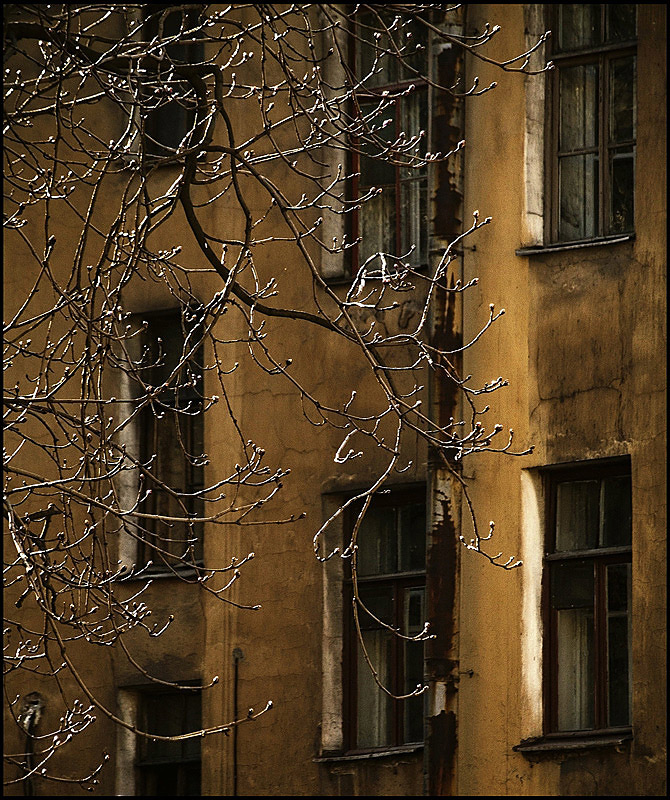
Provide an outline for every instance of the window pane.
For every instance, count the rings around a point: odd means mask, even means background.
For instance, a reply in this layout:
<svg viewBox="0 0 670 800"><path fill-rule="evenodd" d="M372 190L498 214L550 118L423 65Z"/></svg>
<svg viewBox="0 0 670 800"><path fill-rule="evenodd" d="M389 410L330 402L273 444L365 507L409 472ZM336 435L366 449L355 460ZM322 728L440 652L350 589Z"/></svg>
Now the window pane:
<svg viewBox="0 0 670 800"><path fill-rule="evenodd" d="M388 33L382 33L380 37L375 37L375 33L383 30L383 23L387 28L392 22L393 18L386 14L381 15L383 22L375 15L370 12L363 12L357 15L357 42L356 47L357 75L361 80L365 79L364 85L368 88L372 88L398 82L398 60L382 53L385 49L389 48L390 41ZM374 74L368 75L374 69Z"/></svg>
<svg viewBox="0 0 670 800"><path fill-rule="evenodd" d="M365 659L361 647L358 651L357 686L357 747L377 747L393 743L392 734L392 699L377 686ZM391 635L387 630L373 630L363 631L362 636L365 647L382 684L389 687L391 678L390 670L391 660Z"/></svg>
<svg viewBox="0 0 670 800"><path fill-rule="evenodd" d="M425 613L424 608L424 599L425 591L424 587L405 589L403 606L404 610L404 619L402 632L407 635L416 635L423 629Z"/></svg>
<svg viewBox="0 0 670 800"><path fill-rule="evenodd" d="M379 252L395 254L396 250L396 195L393 187L387 187L381 193L363 204L359 212L359 235L361 239L359 246L359 264L361 265L371 256ZM372 262L371 266L378 268L382 265L378 262Z"/></svg>
<svg viewBox="0 0 670 800"><path fill-rule="evenodd" d="M147 694L143 702L144 710L144 723L146 731L166 736L178 735L183 732L182 723L182 706L177 695L155 694L157 695ZM156 760L160 759L175 760L181 760L181 743L156 740L140 739L143 756L143 760Z"/></svg>
<svg viewBox="0 0 670 800"><path fill-rule="evenodd" d="M426 518L426 511L424 502L398 507L398 519L400 546L400 571L425 570Z"/></svg>
<svg viewBox="0 0 670 800"><path fill-rule="evenodd" d="M404 602L405 616L403 632L409 635L416 635L422 631L425 619L424 599L425 591L423 587L406 589L404 593ZM418 642L404 642L404 668L405 682L404 693L409 693L423 683L423 644ZM403 702L404 724L404 742L414 742L423 740L423 695L419 695Z"/></svg>
<svg viewBox="0 0 670 800"><path fill-rule="evenodd" d="M183 796L202 796L201 791L201 763L193 763L185 764L182 768ZM173 792L168 793L172 794Z"/></svg>
<svg viewBox="0 0 670 800"><path fill-rule="evenodd" d="M402 180L400 205L401 209L401 242L400 249L403 254L407 253L414 244L414 249L409 258L409 262L414 265L427 263L427 236L428 232L426 168L405 167L400 169L400 175ZM407 138L419 135L422 131L426 132L428 127L427 91L416 91L403 99L400 110L401 114L400 128ZM424 155L428 146L424 135L410 154L414 156Z"/></svg>
<svg viewBox="0 0 670 800"><path fill-rule="evenodd" d="M179 767L174 764L166 763L158 766L145 766L141 768L143 786L141 796L172 796L178 783L179 775Z"/></svg>
<svg viewBox="0 0 670 800"><path fill-rule="evenodd" d="M173 736L199 729L201 725L201 698L199 692L188 691L171 693L146 693L142 701L146 731L164 736ZM173 742L142 740L142 750L144 759L151 760L162 758L169 758L173 760L180 760L187 749L190 756L199 758L200 750L200 739L195 739Z"/></svg>
<svg viewBox="0 0 670 800"><path fill-rule="evenodd" d="M196 63L204 59L203 42L189 41L195 34L183 37L179 43L168 44L165 48L167 58L163 58L161 68L155 81L146 80L145 109L148 113L145 124L145 132L147 136L147 151L150 155L165 156L176 149L194 125L195 96L190 102L170 100L166 101L168 90L183 97L189 90L188 83L171 72L171 63ZM171 6L163 4L150 4L145 6L144 39L150 41L158 36L160 23L163 37L173 37L197 25L198 19L193 10L178 9L166 14L162 13Z"/></svg>
<svg viewBox="0 0 670 800"><path fill-rule="evenodd" d="M359 530L358 543L358 573L362 576L367 575L396 573L398 569L397 536L395 512L394 507L373 507L368 510Z"/></svg>
<svg viewBox="0 0 670 800"><path fill-rule="evenodd" d="M593 613L591 609L577 608L557 611L558 669L558 729L564 731L589 729L594 727L594 646Z"/></svg>
<svg viewBox="0 0 670 800"><path fill-rule="evenodd" d="M556 609L558 724L559 730L576 730L594 727L594 632L593 627L594 571L592 562L569 562L552 565L551 578L552 608Z"/></svg>
<svg viewBox="0 0 670 800"><path fill-rule="evenodd" d="M562 482L557 485L556 510L556 542L555 549L559 552L594 548L598 546L600 493L600 481L596 480Z"/></svg>
<svg viewBox="0 0 670 800"><path fill-rule="evenodd" d="M385 49L405 49L402 63L394 56L382 55L376 66L377 72L365 80L365 87L370 88L377 87L415 78L416 72L425 75L427 70L427 27L411 19L400 26L401 17L392 11L386 11L378 5L374 13L366 11L357 14L357 73L360 78L367 76L374 64L375 53ZM380 36L376 39L375 32L380 32Z"/></svg>
<svg viewBox="0 0 670 800"><path fill-rule="evenodd" d="M400 106L400 132L404 133L407 139L424 134L413 149L409 151L409 155L416 156L425 155L427 148L428 112L428 96L426 90L417 90L399 100ZM419 169L409 168L401 168L401 177L406 178L416 178L425 173L425 166Z"/></svg>
<svg viewBox="0 0 670 800"><path fill-rule="evenodd" d="M166 383L177 366L183 354L183 334L179 312L172 314L159 315L149 319L142 337L143 351L143 364L142 377L144 381L157 388ZM168 386L173 388L175 384L174 377Z"/></svg>
<svg viewBox="0 0 670 800"><path fill-rule="evenodd" d="M427 186L425 180L405 182L401 185L401 207L402 211L401 232L401 253L404 255L409 253L405 261L412 265L427 264L427 241L428 237L427 204ZM412 247L415 249L409 252Z"/></svg>
<svg viewBox="0 0 670 800"><path fill-rule="evenodd" d="M364 188L373 186L378 187L395 185L395 167L386 160L368 157L379 154L385 144L381 144L377 147L363 143L362 148L367 155L360 155L360 186ZM392 143L397 137L395 117L395 104L378 113L367 121L368 126L373 129L373 135L384 143ZM378 101L370 103L361 103L361 112L363 116L368 117L373 114L378 106Z"/></svg>
<svg viewBox="0 0 670 800"><path fill-rule="evenodd" d="M387 586L364 585L359 588L359 595L360 599L366 608L376 617L384 623L394 625L393 590ZM359 611L359 620L361 628L365 630L380 628L379 623L374 620L370 615L363 610Z"/></svg>
<svg viewBox="0 0 670 800"><path fill-rule="evenodd" d="M181 145L187 133L191 132L195 119L194 109L186 108L178 101L171 101L152 109L148 112L145 125L146 151L149 155L164 157L173 154ZM179 93L183 92L184 88L180 86ZM172 90L176 91L173 85Z"/></svg>
<svg viewBox="0 0 670 800"><path fill-rule="evenodd" d="M606 5L607 29L607 41L613 42L620 41L629 41L636 38L636 6L633 4L625 4L614 3Z"/></svg>
<svg viewBox="0 0 670 800"><path fill-rule="evenodd" d="M409 23L405 25L400 40L407 47L406 54L399 67L401 80L415 80L420 76L426 76L428 72L428 30L425 26L411 19Z"/></svg>
<svg viewBox="0 0 670 800"><path fill-rule="evenodd" d="M602 520L601 547L609 547L630 545L632 540L632 515L631 476L624 476L608 477L603 480L602 499Z"/></svg>
<svg viewBox="0 0 670 800"><path fill-rule="evenodd" d="M552 608L556 610L558 717L559 730L574 730L594 728L594 638L593 617L594 595L594 567L591 561L555 563L551 565L551 592Z"/></svg>
<svg viewBox="0 0 670 800"><path fill-rule="evenodd" d="M560 95L560 115L559 148L563 153L582 148L596 147L598 138L598 68L596 64L574 66L560 69L559 91Z"/></svg>
<svg viewBox="0 0 670 800"><path fill-rule="evenodd" d="M381 159L371 158L361 154L360 161L360 180L361 194L365 193L366 189L370 187L379 187L388 186L392 191L395 185L395 167L387 161Z"/></svg>
<svg viewBox="0 0 670 800"><path fill-rule="evenodd" d="M635 170L634 153L631 148L610 153L611 208L609 226L609 233L620 233L629 232L634 229L634 174Z"/></svg>
<svg viewBox="0 0 670 800"><path fill-rule="evenodd" d="M588 155L561 158L559 162L559 236L562 241L570 241L592 237L596 235L598 224L598 158L594 155Z"/></svg>
<svg viewBox="0 0 670 800"><path fill-rule="evenodd" d="M141 790L138 796L163 796L167 797L180 796L201 796L201 767L200 762L179 764L163 763L153 766L141 766Z"/></svg>
<svg viewBox="0 0 670 800"><path fill-rule="evenodd" d="M631 724L631 563L627 551L631 544L632 521L631 476L626 467L612 462L596 475L595 467L587 472L582 467L580 480L562 480L559 475L554 483L556 511L555 525L557 554L549 557L546 566L549 613L547 680L551 698L550 718L558 731L600 729Z"/></svg>
<svg viewBox="0 0 670 800"><path fill-rule="evenodd" d="M187 732L196 731L200 729L202 725L201 714L201 695L198 693L185 693L183 696L184 709L183 718L183 726L182 730ZM200 758L201 742L200 738L196 737L182 741L182 752L184 758Z"/></svg>
<svg viewBox="0 0 670 800"><path fill-rule="evenodd" d="M559 16L559 25L558 45L560 50L572 50L591 47L600 43L601 37L601 6L597 4L562 4L558 6Z"/></svg>
<svg viewBox="0 0 670 800"><path fill-rule="evenodd" d="M609 135L611 143L629 142L635 138L635 87L636 83L635 72L635 58L631 56L626 58L613 60L610 64L609 101L610 108Z"/></svg>
<svg viewBox="0 0 670 800"><path fill-rule="evenodd" d="M574 561L570 560L551 564L551 596L552 608L559 609L587 608L592 611L594 600L594 569L592 561Z"/></svg>
<svg viewBox="0 0 670 800"><path fill-rule="evenodd" d="M363 264L369 257L379 252L396 253L396 167L385 160L360 155L360 195L365 194L368 188L375 187L382 190L379 194L363 203L358 213L360 242L359 247L359 264ZM392 142L396 137L396 129L395 120L385 128L374 133L385 141ZM373 125L381 125L386 118L394 119L394 109L387 109L384 113L379 115ZM372 153L379 153L379 148L375 149L369 144L363 148ZM376 106L362 106L363 113L368 113ZM370 265L377 268L381 266L378 261Z"/></svg>
<svg viewBox="0 0 670 800"><path fill-rule="evenodd" d="M631 586L631 564L616 564L607 567L607 638L608 660L608 724L613 726L630 724L631 664L631 621L630 608Z"/></svg>
<svg viewBox="0 0 670 800"><path fill-rule="evenodd" d="M202 454L202 416L185 417L172 410L153 410L149 407L144 409L140 417L141 433L141 458L149 473L144 479L144 489L150 489L150 493L142 505L143 513L172 517L180 517L202 514L203 504L201 499L187 496L176 497L172 492L192 492L203 486L203 467L191 465L183 448L190 454L198 456ZM193 545L193 559L202 558L202 523L197 523L192 526L182 523L146 519L141 523L156 536L156 546L178 557L184 557L189 547L189 540L197 540ZM143 556L147 560L161 558L158 554L147 549ZM160 485L165 484L171 491Z"/></svg>
<svg viewBox="0 0 670 800"><path fill-rule="evenodd" d="M198 348L191 354L194 344L201 340L202 330L198 327L196 317L198 312L194 310L185 310L186 330L179 309L172 312L142 316L143 329L141 338L142 350L142 364L139 373L144 383L156 388L164 387L159 396L161 403L175 407L185 407L202 393L203 382L202 371L202 349ZM181 361L181 369L174 374Z"/></svg>

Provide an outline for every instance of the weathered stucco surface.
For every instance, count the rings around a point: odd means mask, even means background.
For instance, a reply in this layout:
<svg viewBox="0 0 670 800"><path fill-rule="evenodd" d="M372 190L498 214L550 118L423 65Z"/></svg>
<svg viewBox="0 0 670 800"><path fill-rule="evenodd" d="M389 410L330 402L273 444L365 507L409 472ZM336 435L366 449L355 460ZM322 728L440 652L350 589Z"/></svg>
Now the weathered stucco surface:
<svg viewBox="0 0 670 800"><path fill-rule="evenodd" d="M220 680L203 694L203 725L233 718L233 650L240 649L238 707L243 713L273 700L275 708L253 724L240 726L237 742L237 783L239 795L420 796L426 784L460 796L663 795L665 772L665 290L665 5L640 5L639 97L635 240L619 244L530 256L514 254L536 229L538 189L523 182L542 173L535 160L542 154L525 123L529 95L543 78L495 72L481 63L467 69L500 84L495 92L465 101L467 148L464 165L462 210L458 175L437 175L435 242L447 240L455 217L468 223L475 208L495 219L476 236L476 250L464 250L463 277L481 280L463 296L462 325L466 342L486 322L490 302L508 311L477 347L464 353L463 371L482 383L503 374L511 384L493 395L488 419L513 427L519 450L534 444L534 454L521 458L490 454L466 461L463 469L480 522L497 521L492 549L525 559L523 568L507 572L454 545L459 532L469 539L468 520L444 474L429 473L428 454L415 441L404 443L413 467L402 476L402 483L430 482L433 498L429 541L432 605L442 644L428 649L427 674L433 682L425 779L422 751L354 761L316 761L324 744L341 735L339 610L336 606L338 574L326 581L325 567L313 557L312 540L328 506L323 497L363 486L383 461L374 453L364 472L357 461L333 464L337 437L304 421L299 400L286 382L253 369L231 373L228 395L245 435L264 446L267 464L292 468L277 504L268 507L260 525L206 531L205 562L256 553L229 597L236 602L263 606L252 612L214 602L201 588L158 577L146 595L157 622L173 614L176 620L164 636L152 640L149 670L166 680ZM543 498L535 469L544 465L624 454L631 455L633 487L633 742L617 749L530 759L511 749L526 737L541 734L541 565ZM378 402L353 351L293 322L273 322L269 337L313 387L338 393L356 386L361 410ZM504 56L525 49L523 5L473 5L467 9L469 30L482 30L484 19L504 23L495 50ZM287 306L309 302L311 288L288 245L257 256L261 278L279 272L280 298ZM203 796L233 794L233 735L203 740ZM99 661L83 663L84 678L115 709L117 690L143 682L116 655L101 651ZM116 729L101 717L82 739L76 771L84 771L106 749L112 758L101 776L100 795L115 793ZM211 482L224 475L238 457L236 440L212 411L205 428L206 449L211 455ZM155 286L130 285L126 302L137 311L164 307L168 301ZM20 250L5 277L6 307L15 307L23 291ZM443 308L437 333L453 344L461 321L459 308ZM166 235L166 246L189 241L178 214ZM452 414L453 397L432 386L436 413ZM435 123L452 136L453 108L440 108ZM76 243L76 224L64 219L62 246ZM305 519L275 527L269 519L305 511ZM216 205L230 232L243 221ZM206 297L220 287L210 278L196 289ZM56 785L49 794L85 794L82 789ZM239 335L241 322L229 316L225 331ZM38 679L27 691L50 692ZM144 638L138 635L132 645L146 654ZM47 715L56 707L55 697L47 697Z"/></svg>
<svg viewBox="0 0 670 800"><path fill-rule="evenodd" d="M665 11L660 5L639 6L637 174L634 241L533 255L514 255L517 249L532 242L530 219L536 190L524 185L523 159L527 179L543 174L529 160L528 130L524 155L524 106L541 95L535 84L541 77L496 76L500 88L468 106L468 150L464 213L476 206L495 221L479 235L476 253L465 252L465 278L480 276L480 296L465 297L464 324L466 339L487 316L489 301L508 311L482 347L465 354L464 372L485 380L503 374L511 385L493 397L491 414L514 429L520 449L533 444L534 454L518 459L482 455L465 466L482 521L497 520L495 552L524 557L524 566L510 575L494 570L472 558L463 558L460 582L460 669L474 669L474 675L459 684L458 757L459 794L468 795L660 795L665 785L665 605L664 570L666 548L665 469L665 359L666 225L664 61ZM522 739L542 733L540 588L543 509L542 489L534 467L627 454L631 456L633 495L633 742L614 748L526 757L512 750ZM525 24L522 6L506 6L500 51L520 49ZM469 23L475 28L501 7L479 5L470 9Z"/></svg>

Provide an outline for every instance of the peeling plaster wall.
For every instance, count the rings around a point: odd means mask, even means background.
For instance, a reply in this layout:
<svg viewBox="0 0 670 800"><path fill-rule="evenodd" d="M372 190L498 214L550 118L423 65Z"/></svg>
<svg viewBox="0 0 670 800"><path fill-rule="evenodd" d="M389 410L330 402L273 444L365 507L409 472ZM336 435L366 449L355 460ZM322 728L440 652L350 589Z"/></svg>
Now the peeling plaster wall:
<svg viewBox="0 0 670 800"><path fill-rule="evenodd" d="M666 533L665 300L666 280L665 5L639 5L638 116L635 240L618 244L529 255L515 252L523 246L542 244L542 149L538 140L544 113L541 76L493 75L486 65L469 63L484 84L495 78L500 86L492 94L467 100L466 139L465 217L476 207L494 222L479 233L476 252L465 252L465 279L480 277L478 289L464 298L465 340L475 333L492 303L508 312L464 358L464 372L480 382L502 374L511 385L490 397L489 425L499 421L514 429L519 449L534 444L534 454L520 458L489 455L466 460L464 471L483 525L491 518L498 523L490 551L521 556L525 564L511 574L496 570L467 552L460 561L460 670L473 669L473 676L458 683L458 795L661 795L665 793L665 593ZM542 733L542 657L541 580L544 539L543 497L538 467L626 454L631 456L633 495L633 742L626 745L570 754L553 752L536 759L512 750L522 739ZM468 7L469 33L504 15L505 21L494 54L518 53L529 40L523 36L543 29L536 6L482 5Z"/></svg>
<svg viewBox="0 0 670 800"><path fill-rule="evenodd" d="M472 553L452 548L454 534L472 535L444 476L434 473L432 523L436 573L445 570L435 605L449 643L434 655L435 681L429 705L434 724L430 782L461 796L625 795L663 793L665 732L665 381L665 182L664 5L640 6L640 73L645 81L640 92L636 241L581 253L518 257L515 249L541 240L543 94L540 77L526 78L477 66L483 82L498 80L496 92L466 101L468 140L464 169L465 197L462 210L458 173L436 175L434 245L448 241L453 214L468 221L474 208L495 218L464 256L464 278L480 276L480 284L464 295L465 340L486 320L490 301L508 313L465 358L463 372L484 381L503 373L512 384L495 395L489 417L513 427L520 447L534 443L534 455L519 460L491 454L465 462L464 470L482 521L497 520L493 549L523 558L524 568L511 572L498 571ZM215 603L200 588L157 579L145 599L156 608L155 619L177 616L166 636L154 641L151 667L164 680L221 679L203 695L203 724L232 719L233 649L240 648L238 708L260 708L271 698L276 708L253 725L239 728L237 786L240 795L417 796L424 790L421 752L359 762L314 763L320 751L341 746L341 598L337 565L316 562L311 538L330 508L327 493L345 493L372 476L356 464L340 467L331 461L338 442L302 421L287 441L287 422L302 415L296 396L260 372L232 373L227 388L243 429L266 448L268 463L291 466L280 509L306 511L306 519L277 527L267 517L259 527L206 531L206 558L222 562L254 551L257 555L229 596L238 603L261 603L259 611L242 611ZM541 627L540 612L543 500L536 468L555 462L622 454L632 455L634 495L634 744L628 750L530 761L511 749L523 738L541 731ZM365 393L366 386L348 350L286 322L273 324L272 343L296 359L295 370L310 373L314 388L338 392L343 374ZM129 791L130 742L100 718L78 754L84 766L107 747L113 757L102 775L101 794ZM501 56L523 50L530 34L541 31L537 5L527 18L521 5L471 5L467 24L480 30L485 19L505 22L498 40ZM137 683L137 674L108 653L87 666L87 677L111 706L132 719L132 704L123 688ZM203 741L203 795L233 794L232 736ZM278 270L283 302L304 302L304 284L289 278L296 262L289 247L258 261L262 276ZM214 481L238 455L228 431L212 412L205 436ZM414 465L402 481L425 482L429 456L415 440L406 447ZM128 304L138 310L165 307L166 297L142 287L129 289ZM452 139L460 132L451 108L432 109L436 125ZM437 334L459 335L458 310L444 307ZM20 269L7 274L8 306L20 295ZM451 413L453 399L430 387L440 413ZM225 210L221 214L232 236L242 219ZM180 239L184 221L176 216L166 245ZM64 237L76 242L76 224L63 219ZM197 290L209 297L219 286L205 282ZM448 67L450 55L445 49L437 66Z"/></svg>

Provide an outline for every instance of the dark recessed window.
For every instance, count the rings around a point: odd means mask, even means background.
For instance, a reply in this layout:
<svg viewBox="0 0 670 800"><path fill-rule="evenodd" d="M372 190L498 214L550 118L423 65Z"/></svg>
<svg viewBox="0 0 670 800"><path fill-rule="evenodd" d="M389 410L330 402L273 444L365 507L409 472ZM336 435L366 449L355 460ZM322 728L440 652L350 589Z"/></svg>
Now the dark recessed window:
<svg viewBox="0 0 670 800"><path fill-rule="evenodd" d="M150 53L160 59L160 66L157 72L147 72L144 76L143 102L145 111L144 130L145 152L148 156L163 157L173 155L182 146L188 145L195 120L196 96L187 79L176 70L180 64L197 64L204 60L204 43L199 37L199 20L200 7L159 4L148 4L143 7L144 18L143 33L144 40L150 44Z"/></svg>
<svg viewBox="0 0 670 800"><path fill-rule="evenodd" d="M631 601L631 553L632 519L631 478L629 463L616 461L602 465L547 472L549 519L549 531L545 578L547 635L546 668L547 732L594 731L631 725L631 652L632 632Z"/></svg>
<svg viewBox="0 0 670 800"><path fill-rule="evenodd" d="M418 76L426 74L428 62L428 39L425 26L412 21L401 27L398 15L377 6L375 12L362 12L356 15L355 71L364 86L357 91L357 101L367 136L375 139L374 143L354 140L354 172L360 173L354 184L355 196L362 197L370 194L372 189L379 190L355 212L353 221L354 236L362 238L354 253L354 267L368 262L368 269L377 270L382 267L380 259L373 256L379 252L393 256L404 256L403 261L414 266L426 265L428 257L428 204L426 167L411 167L412 156L425 155L427 148L428 114L428 93L425 81ZM382 155L390 143L396 142L402 132L408 140L424 131L424 136L397 163L372 157ZM403 59L382 55L383 49L404 48Z"/></svg>
<svg viewBox="0 0 670 800"><path fill-rule="evenodd" d="M556 66L552 73L551 178L551 204L550 237L554 242L568 242L632 233L634 229L634 203L636 122L636 6L619 4L596 5L560 4L553 7L552 60Z"/></svg>
<svg viewBox="0 0 670 800"><path fill-rule="evenodd" d="M358 584L360 600L378 619L408 635L416 635L422 631L425 619L425 550L426 528L425 497L419 492L397 492L376 496L366 515L358 535ZM423 695L396 701L378 687L369 668L353 622L349 619L345 634L346 644L345 695L348 708L348 750L366 750L423 741ZM362 642L382 684L395 695L408 694L423 682L423 643L401 640L361 608L359 614ZM353 585L350 578L345 584L345 608L351 608Z"/></svg>
<svg viewBox="0 0 670 800"><path fill-rule="evenodd" d="M203 523L187 522L189 517L197 518L203 516L203 501L199 495L204 485L204 469L202 462L204 447L204 416L202 412L202 390L203 382L202 349L198 327L183 319L180 310L142 314L141 319L145 324L141 333L142 357L139 373L145 386L142 395L153 393L153 399L144 405L138 417L140 458L143 468L140 490L144 497L140 510L149 517L138 520L146 532L138 554L140 564L152 560L155 565L177 563L175 558L192 563L202 560Z"/></svg>
<svg viewBox="0 0 670 800"><path fill-rule="evenodd" d="M201 761L200 736L177 741L150 740L144 737L137 737L137 754L138 796L201 796ZM177 692L142 692L139 697L139 727L145 731L163 736L176 736L201 730L201 692L195 689Z"/></svg>

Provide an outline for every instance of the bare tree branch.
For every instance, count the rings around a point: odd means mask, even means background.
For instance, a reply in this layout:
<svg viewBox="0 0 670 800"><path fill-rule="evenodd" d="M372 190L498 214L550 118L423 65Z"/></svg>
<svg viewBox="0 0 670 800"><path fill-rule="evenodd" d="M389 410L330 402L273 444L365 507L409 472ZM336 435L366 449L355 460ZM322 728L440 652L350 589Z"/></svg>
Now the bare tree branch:
<svg viewBox="0 0 670 800"><path fill-rule="evenodd" d="M419 172L458 154L464 142L446 154L426 152L427 131L410 128L388 137L388 119L397 102L420 84L434 91L478 96L495 86L441 86L422 65L431 41L446 43L504 71L532 72L529 62L545 37L524 53L499 61L485 55L497 26L475 36L455 35L447 23L458 5L172 5L11 4L5 7L4 221L8 271L20 270L21 301L8 308L4 329L5 493L6 677L21 670L52 677L62 692L65 710L57 731L37 733L14 697L6 696L14 718L31 742L29 752L6 756L28 782L35 775L94 786L99 769L84 777L53 775L50 757L102 714L144 737L93 694L77 667L74 645L119 646L142 676L151 677L127 643L127 634L137 628L157 637L171 621L153 624L141 596L157 565L236 607L247 607L228 596L253 552L219 564L202 563L201 530L263 524L289 470L266 462L264 448L246 438L229 392L229 375L256 366L298 395L307 421L339 435L337 464L380 450L386 463L368 489L343 505L314 535L316 557L352 559L355 627L362 611L378 620L357 596L357 539L372 496L403 468L403 440L419 436L453 472L471 505L457 463L472 452L514 453L512 432L483 424L477 398L506 384L501 377L479 387L458 375L453 359L501 317L493 309L477 337L447 353L430 344L425 332L437 294L461 293L474 284L448 283L448 270L464 240L490 221L477 216L435 264L419 268L411 253L375 252L354 265L343 289L324 278L322 259L347 261L363 242L347 224L382 192L375 186L353 194L360 158ZM358 385L344 386L341 397L314 386L297 356L287 357L271 332L276 321L320 331L350 349L369 376L364 403ZM215 408L237 443L238 461L221 467L214 482L195 421ZM461 390L466 417L441 425L424 408L422 387L430 370ZM169 342L157 337L152 316L127 301L144 283L159 287L172 314ZM302 305L286 302L279 269L269 275L263 249L291 243L294 254L291 279L304 287ZM348 545L322 554L321 537L353 502L363 502ZM484 550L494 531L481 535L472 509L474 538L464 545L507 570L520 562ZM378 90L378 76L391 65L403 76L394 90ZM418 310L411 328L398 327L403 304L411 300ZM43 622L34 631L25 628L21 610L28 602ZM67 672L85 700L71 700L60 678ZM175 245L168 232L177 219L190 238ZM257 713L204 730L225 733ZM181 134L172 140L160 126L168 114ZM299 518L277 504L276 524ZM177 451L182 468L165 473L165 465ZM128 562L119 554L122 541L136 554ZM171 429L169 449L157 431ZM138 429L155 440L138 444ZM376 683L384 688L366 651ZM354 49L365 63L353 65Z"/></svg>

